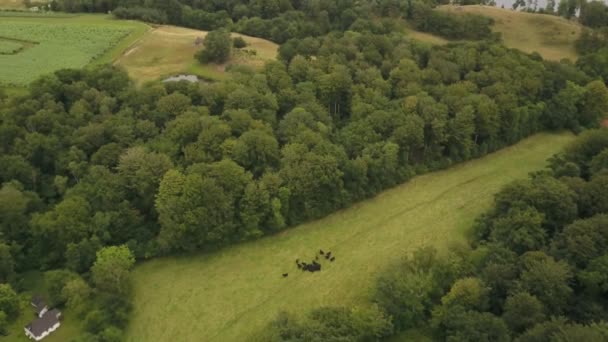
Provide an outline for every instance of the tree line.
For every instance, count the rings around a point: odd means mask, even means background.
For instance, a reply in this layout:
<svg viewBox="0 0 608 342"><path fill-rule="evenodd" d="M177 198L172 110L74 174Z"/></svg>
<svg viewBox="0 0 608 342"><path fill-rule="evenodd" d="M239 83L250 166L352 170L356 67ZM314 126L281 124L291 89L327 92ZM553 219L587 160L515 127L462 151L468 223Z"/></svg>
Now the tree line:
<svg viewBox="0 0 608 342"><path fill-rule="evenodd" d="M51 5L52 10L68 12L112 12L115 17L122 19L137 19L158 24L171 24L205 30L217 30L221 28L282 43L293 38L319 37L335 30L344 31L361 20L371 20L378 17L406 18L419 29L441 35L451 39L485 39L491 36L491 20L482 16L470 14L455 16L431 9L439 4L431 0L385 0L373 2L368 1L340 0L303 1L299 0L245 0L223 1L161 0L108 0L92 2L88 0L52 0Z"/></svg>
<svg viewBox="0 0 608 342"><path fill-rule="evenodd" d="M269 341L372 341L414 328L428 330L436 340L461 341L603 341L608 339L608 302L606 298L608 285L608 129L585 131L564 152L549 159L549 169L532 174L527 180L514 181L496 195L493 208L479 218L473 228L473 238L468 246L453 246L447 255L439 256L433 247L425 247L417 250L405 261L388 269L380 277L370 299L370 306L361 308L319 307L302 319L282 312L270 326Z"/></svg>

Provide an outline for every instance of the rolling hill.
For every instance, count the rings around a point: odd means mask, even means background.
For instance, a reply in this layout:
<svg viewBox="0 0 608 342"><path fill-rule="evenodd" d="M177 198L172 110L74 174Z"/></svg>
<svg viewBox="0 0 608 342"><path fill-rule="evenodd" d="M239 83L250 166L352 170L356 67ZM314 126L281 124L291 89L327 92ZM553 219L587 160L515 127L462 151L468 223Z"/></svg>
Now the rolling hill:
<svg viewBox="0 0 608 342"><path fill-rule="evenodd" d="M573 45L581 32L582 26L575 22L556 16L516 11L489 6L476 6L442 6L438 9L456 14L465 13L473 13L493 18L495 22L493 30L501 33L504 44L509 47L518 49L527 53L538 52L544 59L558 61L564 58L575 60L578 56Z"/></svg>

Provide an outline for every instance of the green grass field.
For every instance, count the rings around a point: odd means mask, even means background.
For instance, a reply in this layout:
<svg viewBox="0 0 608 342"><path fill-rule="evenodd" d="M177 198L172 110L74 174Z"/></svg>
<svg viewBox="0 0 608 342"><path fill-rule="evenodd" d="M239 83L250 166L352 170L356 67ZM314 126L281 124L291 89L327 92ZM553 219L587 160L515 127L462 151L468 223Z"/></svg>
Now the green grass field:
<svg viewBox="0 0 608 342"><path fill-rule="evenodd" d="M515 179L525 178L529 172L543 168L547 158L558 152L574 137L570 134L540 134L491 155L453 167L447 170L418 177L409 182L326 218L290 229L279 234L253 242L230 247L211 254L156 259L138 266L134 272L135 300L133 315L126 340L130 342L159 341L243 341L260 340L265 327L281 309L301 314L319 305L364 305L379 272L416 248L425 245L433 245L443 250L450 244L463 242L474 219L491 205L493 196L500 188ZM337 259L317 273L303 273L296 268L294 259L312 259L320 248L332 251ZM289 278L282 279L283 272L289 272Z"/></svg>
<svg viewBox="0 0 608 342"><path fill-rule="evenodd" d="M544 59L558 61L564 58L568 58L574 61L578 56L573 44L581 33L582 27L578 23L556 16L521 12L490 6L476 6L441 6L440 10L448 11L455 14L468 13L478 14L493 18L495 22L493 30L501 33L505 45L511 48L515 48L527 53L538 52Z"/></svg>
<svg viewBox="0 0 608 342"><path fill-rule="evenodd" d="M117 57L130 45L149 29L147 25L138 22L113 20L107 16L101 15L87 15L68 17L58 17L41 15L23 17L7 16L0 19L0 36L8 40L17 40L25 42L28 46L15 54L0 54L0 83L21 86L25 85L43 75L64 68L80 68L93 63L103 63L111 61Z"/></svg>
<svg viewBox="0 0 608 342"><path fill-rule="evenodd" d="M116 60L115 64L124 67L132 78L141 83L183 73L195 74L205 79L214 80L221 80L226 78L225 70L228 65L248 65L254 67L261 67L265 61L276 58L278 45L266 40L233 33L234 37L239 36L244 38L249 46L245 49L256 50L256 56L250 56L238 50L233 50L233 58L228 63L219 65L215 64L202 65L194 57L195 53L202 48L202 45L195 45L196 38L204 38L208 32L172 26L160 26L150 31L126 51L121 57Z"/></svg>

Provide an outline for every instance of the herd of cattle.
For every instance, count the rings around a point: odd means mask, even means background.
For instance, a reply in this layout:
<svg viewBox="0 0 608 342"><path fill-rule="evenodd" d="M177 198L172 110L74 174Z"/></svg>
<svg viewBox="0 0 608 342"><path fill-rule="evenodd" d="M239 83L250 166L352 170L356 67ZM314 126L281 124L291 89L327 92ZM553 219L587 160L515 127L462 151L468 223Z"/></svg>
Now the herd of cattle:
<svg viewBox="0 0 608 342"><path fill-rule="evenodd" d="M319 256L323 257L331 262L335 262L335 256L332 256L332 252L330 251L326 253L322 250L319 250L319 255L315 256L315 260L310 263L302 261L301 263L299 259L295 261L298 268L303 271L316 272L321 270L321 263L317 262L320 258ZM281 275L284 277L288 277L288 272Z"/></svg>

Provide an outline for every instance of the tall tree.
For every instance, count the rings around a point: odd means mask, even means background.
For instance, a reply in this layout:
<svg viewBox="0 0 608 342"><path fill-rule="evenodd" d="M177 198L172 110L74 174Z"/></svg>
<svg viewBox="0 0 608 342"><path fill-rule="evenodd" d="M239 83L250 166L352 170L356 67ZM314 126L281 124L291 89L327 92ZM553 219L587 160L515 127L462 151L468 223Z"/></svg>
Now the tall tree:
<svg viewBox="0 0 608 342"><path fill-rule="evenodd" d="M134 256L127 246L116 246L106 247L97 252L97 258L91 270L93 281L98 289L117 295L124 295L129 289L129 273L135 262Z"/></svg>

